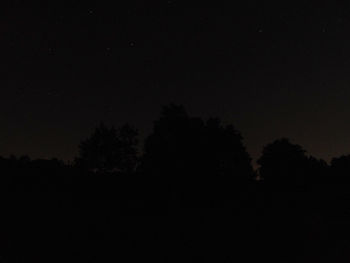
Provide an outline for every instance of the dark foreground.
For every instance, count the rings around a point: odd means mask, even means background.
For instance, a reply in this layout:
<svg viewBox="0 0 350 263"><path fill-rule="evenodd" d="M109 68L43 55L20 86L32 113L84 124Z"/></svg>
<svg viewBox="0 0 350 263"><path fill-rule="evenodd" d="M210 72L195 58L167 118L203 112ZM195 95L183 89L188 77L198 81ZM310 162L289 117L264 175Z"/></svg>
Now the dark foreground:
<svg viewBox="0 0 350 263"><path fill-rule="evenodd" d="M183 181L172 182L134 176L110 176L58 174L50 176L41 173L34 175L7 175L1 178L1 187L0 262L197 262L254 262L264 260L279 262L350 262L350 185L346 182L320 182L316 184L302 187L293 187L285 185L269 185L265 183L252 181L228 182L224 180L208 180L200 185L187 185Z"/></svg>

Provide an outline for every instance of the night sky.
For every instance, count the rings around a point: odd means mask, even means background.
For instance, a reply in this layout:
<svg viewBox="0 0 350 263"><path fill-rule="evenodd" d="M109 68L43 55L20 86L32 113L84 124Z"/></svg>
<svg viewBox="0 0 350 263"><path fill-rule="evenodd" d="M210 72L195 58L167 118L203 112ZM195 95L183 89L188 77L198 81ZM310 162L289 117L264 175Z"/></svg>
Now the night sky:
<svg viewBox="0 0 350 263"><path fill-rule="evenodd" d="M66 160L72 159L77 153L79 141L87 137L95 126L101 121L118 126L128 121L138 127L143 137L151 132L153 121L159 117L161 106L170 103L183 104L191 115L204 117L219 116L227 123L233 123L243 136L248 150L255 159L259 156L264 145L280 137L288 137L295 143L301 144L311 155L328 160L332 157L350 153L350 7L331 1L327 4L298 3L294 1L282 1L275 3L260 1L248 1L244 4L224 4L219 2L190 4L186 1L114 1L113 5L102 1L60 1L52 0L42 4L14 0L8 5L3 5L0 10L0 121L0 156L29 154L32 158L60 158Z"/></svg>

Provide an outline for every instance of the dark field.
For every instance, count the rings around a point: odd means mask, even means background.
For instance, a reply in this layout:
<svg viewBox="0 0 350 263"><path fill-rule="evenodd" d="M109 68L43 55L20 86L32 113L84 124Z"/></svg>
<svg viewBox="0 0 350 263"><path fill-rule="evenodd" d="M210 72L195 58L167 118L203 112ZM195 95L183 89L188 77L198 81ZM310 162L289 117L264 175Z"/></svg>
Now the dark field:
<svg viewBox="0 0 350 263"><path fill-rule="evenodd" d="M145 178L139 175L125 176L86 174L76 174L72 168L64 168L65 170L50 176L49 172L28 174L24 172L2 176L1 187L1 255L4 262L137 262L141 261L162 262L252 262L258 260L266 260L280 262L348 262L350 245L350 204L350 199L349 182L322 182L302 187L271 184L261 181L236 181L212 180L193 188L184 187L185 182L174 182L152 178Z"/></svg>

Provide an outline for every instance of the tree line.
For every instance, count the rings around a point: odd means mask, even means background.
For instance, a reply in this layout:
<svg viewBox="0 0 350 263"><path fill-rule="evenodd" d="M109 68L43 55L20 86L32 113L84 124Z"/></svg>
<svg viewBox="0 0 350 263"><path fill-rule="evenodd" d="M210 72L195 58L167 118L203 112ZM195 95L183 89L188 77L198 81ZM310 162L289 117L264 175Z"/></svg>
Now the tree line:
<svg viewBox="0 0 350 263"><path fill-rule="evenodd" d="M330 164L308 155L302 147L284 138L277 139L263 147L258 170L253 170L252 159L245 148L242 135L233 125L225 125L217 118L204 119L190 116L182 106L168 105L163 108L159 117L154 123L152 131L141 146L137 129L128 123L117 128L102 124L98 125L89 137L81 141L78 155L70 165L58 159L44 160L31 160L28 156L0 158L0 260L7 262L135 262L147 260L154 262L252 262L264 260L279 262L347 262L350 246L349 186L350 156L343 156L333 159Z"/></svg>
<svg viewBox="0 0 350 263"><path fill-rule="evenodd" d="M245 148L242 135L232 124L224 125L219 118L210 118L206 120L196 117L189 116L184 107L180 105L171 104L163 107L159 119L154 122L152 133L146 138L143 146L141 148L138 129L129 124L125 124L117 128L100 123L89 137L81 141L78 155L69 166L77 171L98 174L140 175L173 179L201 180L212 177L219 178L227 178L231 180L262 180L268 182L276 182L300 185L309 184L314 181L329 179L346 179L350 171L350 155L345 155L333 158L329 164L325 161L309 155L303 147L292 143L288 138L279 138L265 146L260 157L257 161L259 168L254 170L252 164L252 159ZM24 167L31 168L50 169L56 171L68 166L58 159L46 160L32 160L27 156L17 157L11 156L7 158L0 157L1 167L16 168Z"/></svg>

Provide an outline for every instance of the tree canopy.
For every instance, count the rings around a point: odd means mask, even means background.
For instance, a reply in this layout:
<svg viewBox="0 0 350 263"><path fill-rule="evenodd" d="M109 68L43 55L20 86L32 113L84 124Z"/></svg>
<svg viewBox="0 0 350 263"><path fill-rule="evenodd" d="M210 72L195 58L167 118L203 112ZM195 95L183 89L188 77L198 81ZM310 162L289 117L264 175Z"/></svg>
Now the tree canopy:
<svg viewBox="0 0 350 263"><path fill-rule="evenodd" d="M242 142L243 139L239 132L231 125L223 125L219 119L213 118L205 121L200 118L190 117L182 106L173 105L163 107L160 118L155 122L152 134L146 139L144 156L142 168L153 174L160 175L172 174L178 177L185 176L197 177L212 176L230 176L243 177L252 175L251 159Z"/></svg>
<svg viewBox="0 0 350 263"><path fill-rule="evenodd" d="M257 162L260 166L259 172L262 178L268 181L284 181L295 182L304 179L305 173L307 170L307 166L308 158L305 153L307 152L300 146L301 145L293 144L286 138L281 138L265 146L263 150L262 155Z"/></svg>
<svg viewBox="0 0 350 263"><path fill-rule="evenodd" d="M117 171L127 173L133 171L137 162L137 157L138 131L134 128L127 124L123 125L120 129L116 129L113 127L108 128L105 124L101 123L94 131L90 137L80 143L79 148L79 156L75 161L78 167L91 171L100 172L110 172Z"/></svg>

